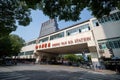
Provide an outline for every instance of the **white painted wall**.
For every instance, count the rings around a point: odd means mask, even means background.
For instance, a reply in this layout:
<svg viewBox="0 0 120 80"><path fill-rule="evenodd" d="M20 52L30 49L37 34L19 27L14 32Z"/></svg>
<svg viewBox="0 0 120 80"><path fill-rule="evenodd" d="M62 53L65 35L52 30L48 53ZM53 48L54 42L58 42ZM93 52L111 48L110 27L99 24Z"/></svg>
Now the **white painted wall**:
<svg viewBox="0 0 120 80"><path fill-rule="evenodd" d="M88 44L88 47L93 46L95 46L94 40L92 34L92 32L90 31L86 31L88 32L85 32L73 35L68 36L61 38L53 40L46 42L39 44L41 43L37 44L38 46L44 44L50 43L51 45L50 47L43 48L39 48L36 50L40 50L50 48L60 47L73 45L77 44L81 44L86 43ZM83 41L75 43L76 38L77 39L88 38L86 37L90 37L90 40L86 41L83 40ZM56 44L57 43L61 44L58 46L51 46L54 44ZM61 43L63 42L67 42L67 44L63 45ZM69 41L72 41L74 43L69 44Z"/></svg>
<svg viewBox="0 0 120 80"><path fill-rule="evenodd" d="M35 45L37 44L33 44L26 46L22 47L21 52L30 51L35 50Z"/></svg>
<svg viewBox="0 0 120 80"><path fill-rule="evenodd" d="M99 48L97 39L98 40L107 39L111 38L120 37L120 19L119 21L111 22L107 22L103 24L99 24L101 25L97 27L93 27L92 19L93 20L95 20L95 18L93 18L90 20L91 24L95 39L97 44L96 44L99 51ZM120 48L116 49L113 49L113 54L114 52L115 56L120 56ZM104 56L109 57L110 57L109 51L108 50L104 50ZM98 50L98 54L99 52Z"/></svg>

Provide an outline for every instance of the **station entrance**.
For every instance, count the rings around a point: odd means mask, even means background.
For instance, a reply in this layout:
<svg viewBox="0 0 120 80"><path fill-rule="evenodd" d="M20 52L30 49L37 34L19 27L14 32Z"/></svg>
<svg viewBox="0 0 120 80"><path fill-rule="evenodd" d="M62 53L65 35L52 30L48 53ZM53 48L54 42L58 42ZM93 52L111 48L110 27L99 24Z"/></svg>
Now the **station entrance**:
<svg viewBox="0 0 120 80"><path fill-rule="evenodd" d="M89 54L91 57L91 62L94 67L97 65L99 65L98 57L97 50L95 46L90 46L89 48L87 43L83 43L81 44L69 45L61 47L51 48L39 50L37 50L35 54L37 58L36 57L36 62L54 62L55 61L56 62L58 58L58 57L62 59L63 61L63 57L61 57L61 55L74 54L78 53L82 55L81 56L85 57L83 56Z"/></svg>

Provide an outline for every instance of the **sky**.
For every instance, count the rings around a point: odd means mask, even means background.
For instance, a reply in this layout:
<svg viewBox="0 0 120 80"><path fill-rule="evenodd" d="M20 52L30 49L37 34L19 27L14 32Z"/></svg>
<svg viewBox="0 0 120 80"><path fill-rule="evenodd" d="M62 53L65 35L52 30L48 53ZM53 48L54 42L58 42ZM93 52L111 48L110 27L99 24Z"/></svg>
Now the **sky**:
<svg viewBox="0 0 120 80"><path fill-rule="evenodd" d="M15 34L21 37L27 42L38 38L40 32L41 26L41 24L47 21L48 19L49 21L49 17L44 15L42 11L38 10L32 10L31 12L32 22L27 26L19 26L18 24L18 27L16 31L12 32L12 34ZM80 17L82 18L80 20L75 22L73 21L69 21L65 22L64 20L60 21L58 21L58 27L61 29L68 27L74 24L77 24L78 23L89 19L92 18L91 13L87 10L86 9L82 11Z"/></svg>

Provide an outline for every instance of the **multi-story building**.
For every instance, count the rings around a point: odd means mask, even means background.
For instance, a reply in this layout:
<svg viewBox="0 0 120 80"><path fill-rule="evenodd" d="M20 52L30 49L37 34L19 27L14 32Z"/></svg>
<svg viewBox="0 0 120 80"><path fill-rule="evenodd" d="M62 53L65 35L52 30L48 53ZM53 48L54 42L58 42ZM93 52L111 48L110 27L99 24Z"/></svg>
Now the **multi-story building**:
<svg viewBox="0 0 120 80"><path fill-rule="evenodd" d="M76 24L64 29L39 37L36 41L36 43L34 46L34 53L36 56L36 60L38 61L42 59L43 58L50 59L50 58L59 54L76 53L87 53L91 54L92 60L93 65L99 65L99 60L97 59L103 56L106 57L111 57L112 54L114 54L114 56L120 57L120 21L120 11L118 10L114 10L116 11L112 11L109 16L105 16L100 19L92 18L86 21ZM111 51L112 49L112 53L111 55Z"/></svg>
<svg viewBox="0 0 120 80"><path fill-rule="evenodd" d="M18 58L25 59L34 59L35 58L35 54L34 54L36 42L37 39L33 39L35 40L30 40L28 43L27 41L23 47L22 46L21 53L18 54ZM47 21L43 23L42 23L40 32L39 37L40 38L41 37L49 34L57 31L58 29L59 31L58 25L56 19L51 19ZM47 39L42 39L41 42L45 41Z"/></svg>
<svg viewBox="0 0 120 80"><path fill-rule="evenodd" d="M35 39L33 40L32 40L28 42L26 42L26 44L22 47L21 51L22 52L18 54L18 58L23 59L35 59L34 52L36 43L36 39Z"/></svg>
<svg viewBox="0 0 120 80"><path fill-rule="evenodd" d="M47 21L43 23L42 23L40 32L39 37L45 36L46 35L57 31L58 29L59 31L58 25L56 19L51 19Z"/></svg>

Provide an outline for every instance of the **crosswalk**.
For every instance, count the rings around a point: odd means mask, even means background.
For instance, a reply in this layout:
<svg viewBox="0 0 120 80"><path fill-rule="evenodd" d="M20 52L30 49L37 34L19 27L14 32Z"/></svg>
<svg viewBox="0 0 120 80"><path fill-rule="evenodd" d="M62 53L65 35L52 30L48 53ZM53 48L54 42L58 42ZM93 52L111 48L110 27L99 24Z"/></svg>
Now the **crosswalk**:
<svg viewBox="0 0 120 80"><path fill-rule="evenodd" d="M30 80L30 78L22 74L14 72L0 72L0 80Z"/></svg>

